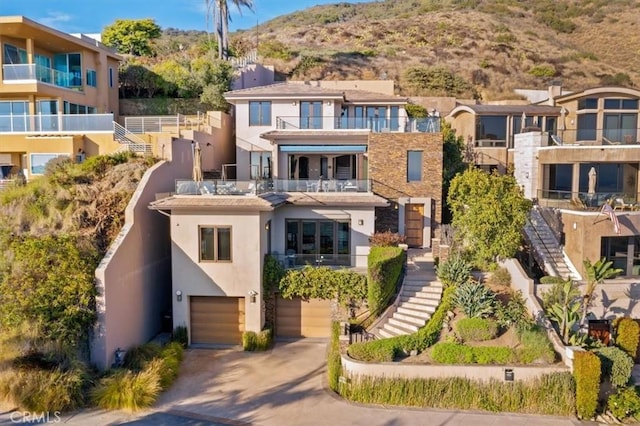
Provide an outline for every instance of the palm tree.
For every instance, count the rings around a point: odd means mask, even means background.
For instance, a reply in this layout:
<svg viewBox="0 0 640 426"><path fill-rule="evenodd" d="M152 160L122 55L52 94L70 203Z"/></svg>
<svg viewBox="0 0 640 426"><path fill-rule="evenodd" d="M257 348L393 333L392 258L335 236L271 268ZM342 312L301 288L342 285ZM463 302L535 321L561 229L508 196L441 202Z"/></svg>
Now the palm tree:
<svg viewBox="0 0 640 426"><path fill-rule="evenodd" d="M218 53L219 59L227 60L229 55L229 46L228 25L231 20L228 4L229 0L205 0L207 5L207 11L211 8L213 9L213 19L216 29L216 33L218 44ZM254 6L253 0L230 0L230 2L235 5L240 13L242 12L242 6L252 11Z"/></svg>
<svg viewBox="0 0 640 426"><path fill-rule="evenodd" d="M593 294L598 284L600 284L606 279L612 278L624 271L621 269L613 268L613 261L607 261L605 257L592 264L590 260L588 259L583 260L583 264L586 275L587 284L584 292L583 299L581 324L583 327L586 321L587 313L593 299Z"/></svg>

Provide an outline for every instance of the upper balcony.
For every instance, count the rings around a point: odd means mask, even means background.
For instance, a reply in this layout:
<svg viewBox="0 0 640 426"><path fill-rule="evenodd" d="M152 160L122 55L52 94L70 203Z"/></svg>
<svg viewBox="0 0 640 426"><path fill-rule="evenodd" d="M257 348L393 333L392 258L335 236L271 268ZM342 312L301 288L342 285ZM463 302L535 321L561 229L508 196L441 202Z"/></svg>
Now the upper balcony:
<svg viewBox="0 0 640 426"><path fill-rule="evenodd" d="M303 180L288 180L280 179L240 181L228 179L224 180L205 180L201 181L187 180L176 180L175 195L258 195L270 192L282 193L297 192L322 193L343 193L347 196L354 193L366 193L371 192L371 182L367 180L357 180L351 179L347 180L329 179Z"/></svg>
<svg viewBox="0 0 640 426"><path fill-rule="evenodd" d="M17 134L32 133L74 133L107 132L114 133L114 127L113 114L56 114L54 115L42 114L36 115L0 115L0 133L13 133Z"/></svg>
<svg viewBox="0 0 640 426"><path fill-rule="evenodd" d="M537 201L540 206L570 210L589 211L600 211L603 204L610 203L615 211L635 211L640 210L640 205L636 194L627 194L620 192L611 191L607 192L586 192L553 190L538 190L538 196Z"/></svg>
<svg viewBox="0 0 640 426"><path fill-rule="evenodd" d="M33 83L37 82L49 84L59 87L78 90L82 89L82 75L79 73L62 71L35 64L3 64L3 84L16 84Z"/></svg>
<svg viewBox="0 0 640 426"><path fill-rule="evenodd" d="M578 145L582 146L599 145L607 146L608 145L637 145L640 140L640 128L593 128L591 129L581 129L559 130L556 135L551 135L549 145L556 145L560 146L567 145Z"/></svg>
<svg viewBox="0 0 640 426"><path fill-rule="evenodd" d="M410 118L363 118L324 116L312 116L308 117L292 116L280 116L276 118L276 128L279 130L367 130L378 133L381 132L409 132L436 133L440 132L440 117Z"/></svg>

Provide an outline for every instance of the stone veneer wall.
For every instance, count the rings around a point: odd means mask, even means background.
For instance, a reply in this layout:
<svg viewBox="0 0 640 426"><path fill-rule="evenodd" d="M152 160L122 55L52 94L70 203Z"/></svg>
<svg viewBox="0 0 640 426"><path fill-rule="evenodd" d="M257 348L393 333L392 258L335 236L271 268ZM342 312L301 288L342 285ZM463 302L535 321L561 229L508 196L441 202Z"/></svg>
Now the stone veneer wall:
<svg viewBox="0 0 640 426"><path fill-rule="evenodd" d="M441 133L419 133L372 133L369 137L369 177L372 181L373 192L381 196L394 201L401 197L431 197L435 202L435 210L431 227L438 228L442 218L442 179L443 157L443 138ZM407 182L407 152L412 150L423 151L423 159L422 182Z"/></svg>

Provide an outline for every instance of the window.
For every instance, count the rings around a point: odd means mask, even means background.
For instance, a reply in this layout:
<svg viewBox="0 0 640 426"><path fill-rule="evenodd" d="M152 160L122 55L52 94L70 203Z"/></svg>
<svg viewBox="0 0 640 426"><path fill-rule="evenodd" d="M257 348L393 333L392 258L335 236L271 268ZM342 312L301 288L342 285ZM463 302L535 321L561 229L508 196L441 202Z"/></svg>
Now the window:
<svg viewBox="0 0 640 426"><path fill-rule="evenodd" d="M199 258L201 262L205 261L218 262L231 262L231 227L225 226L199 226L200 238L200 254Z"/></svg>
<svg viewBox="0 0 640 426"><path fill-rule="evenodd" d="M30 154L30 173L33 175L40 175L44 174L47 163L52 160L56 159L60 157L69 157L69 155L64 153L54 153L50 154Z"/></svg>
<svg viewBox="0 0 640 426"><path fill-rule="evenodd" d="M111 66L109 69L109 87L112 88L114 87L114 74L113 69Z"/></svg>
<svg viewBox="0 0 640 426"><path fill-rule="evenodd" d="M577 141L591 141L596 140L596 132L597 114L593 113L585 114L578 115Z"/></svg>
<svg viewBox="0 0 640 426"><path fill-rule="evenodd" d="M250 101L249 104L249 126L271 126L271 101Z"/></svg>
<svg viewBox="0 0 640 426"><path fill-rule="evenodd" d="M598 102L598 98L586 98L578 101L578 108L579 110L590 109L597 109Z"/></svg>
<svg viewBox="0 0 640 426"><path fill-rule="evenodd" d="M322 129L322 116L323 114L322 109L322 101L300 101L300 129Z"/></svg>
<svg viewBox="0 0 640 426"><path fill-rule="evenodd" d="M56 73L56 79L55 84L64 87L81 87L83 83L83 80L81 64L81 53L70 53L68 54L58 54L54 55L54 66Z"/></svg>
<svg viewBox="0 0 640 426"><path fill-rule="evenodd" d="M271 152L263 151L252 151L250 154L250 179L254 180L257 179L271 179Z"/></svg>
<svg viewBox="0 0 640 426"><path fill-rule="evenodd" d="M3 59L4 64L27 64L27 53L25 49L18 48L12 45L8 44L4 44L4 61Z"/></svg>
<svg viewBox="0 0 640 426"><path fill-rule="evenodd" d="M638 99L617 99L604 99L604 110L638 110Z"/></svg>
<svg viewBox="0 0 640 426"><path fill-rule="evenodd" d="M422 181L422 161L423 151L407 151L407 181L409 182Z"/></svg>
<svg viewBox="0 0 640 426"><path fill-rule="evenodd" d="M38 54L34 54L34 61L36 65L36 78L40 81L47 83L53 83L53 75L51 67L51 58Z"/></svg>
<svg viewBox="0 0 640 426"><path fill-rule="evenodd" d="M373 131L377 132L388 128L387 117L386 119L387 111L387 107L376 107L370 106L366 108L366 116L368 127Z"/></svg>
<svg viewBox="0 0 640 426"><path fill-rule="evenodd" d="M97 87L97 75L96 71L88 68L86 74L87 86L93 87Z"/></svg>
<svg viewBox="0 0 640 426"><path fill-rule="evenodd" d="M543 169L544 189L541 198L548 199L556 199L571 198L571 191L573 172L573 164L545 164Z"/></svg>
<svg viewBox="0 0 640 426"><path fill-rule="evenodd" d="M476 120L476 140L483 141L500 141L503 145L498 145L494 142L490 146L504 146L506 140L507 116L479 116Z"/></svg>
<svg viewBox="0 0 640 426"><path fill-rule="evenodd" d="M397 106L392 106L390 109L390 130L393 131L397 131L400 129L399 122L399 107Z"/></svg>
<svg viewBox="0 0 640 426"><path fill-rule="evenodd" d="M27 120L28 108L26 101L0 101L0 131L6 132L25 131L29 128L30 122Z"/></svg>
<svg viewBox="0 0 640 426"><path fill-rule="evenodd" d="M330 264L350 265L350 225L348 221L333 220L289 219L285 223L286 235L286 252L288 259L298 264L309 264L313 265Z"/></svg>

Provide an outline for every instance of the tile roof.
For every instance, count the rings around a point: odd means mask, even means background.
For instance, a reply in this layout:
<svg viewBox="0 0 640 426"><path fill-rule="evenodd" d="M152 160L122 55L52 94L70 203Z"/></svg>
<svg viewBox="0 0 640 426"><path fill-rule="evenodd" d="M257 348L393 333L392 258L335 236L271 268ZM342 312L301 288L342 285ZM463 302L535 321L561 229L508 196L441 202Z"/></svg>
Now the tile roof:
<svg viewBox="0 0 640 426"><path fill-rule="evenodd" d="M248 98L256 96L292 97L308 96L312 95L321 96L329 96L339 98L343 98L343 93L341 90L329 89L310 85L284 82L264 86L242 89L227 92L223 95L228 99L237 98Z"/></svg>
<svg viewBox="0 0 640 426"><path fill-rule="evenodd" d="M381 207L389 205L387 200L379 196L372 193L342 193L320 192L318 193L306 192L287 193L286 203L299 206L344 206Z"/></svg>
<svg viewBox="0 0 640 426"><path fill-rule="evenodd" d="M531 115L543 114L546 115L560 115L561 107L542 105L494 105L481 104L477 105L465 105L463 106L469 108L478 114L521 114L523 113Z"/></svg>

